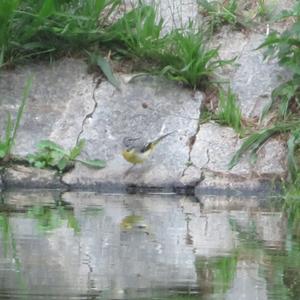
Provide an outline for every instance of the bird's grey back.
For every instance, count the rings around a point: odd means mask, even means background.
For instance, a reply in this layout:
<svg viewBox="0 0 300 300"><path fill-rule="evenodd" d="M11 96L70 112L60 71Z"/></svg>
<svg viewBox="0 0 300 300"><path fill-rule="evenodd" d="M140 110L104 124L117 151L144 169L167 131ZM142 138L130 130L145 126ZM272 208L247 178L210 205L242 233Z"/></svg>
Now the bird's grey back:
<svg viewBox="0 0 300 300"><path fill-rule="evenodd" d="M123 140L123 144L128 150L135 148L133 149L142 150L144 148L147 143L147 142L144 138L140 137L136 138L129 137L125 137Z"/></svg>

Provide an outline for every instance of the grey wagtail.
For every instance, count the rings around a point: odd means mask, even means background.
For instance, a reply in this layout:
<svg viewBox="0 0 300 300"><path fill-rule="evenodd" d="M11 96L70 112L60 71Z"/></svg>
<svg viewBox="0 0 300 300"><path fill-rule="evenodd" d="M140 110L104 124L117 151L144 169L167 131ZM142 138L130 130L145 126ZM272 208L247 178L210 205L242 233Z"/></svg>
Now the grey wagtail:
<svg viewBox="0 0 300 300"><path fill-rule="evenodd" d="M124 158L124 159L133 164L133 165L142 163L148 158L155 148L156 145L165 138L171 134L175 132L176 131L171 131L173 132L170 132L160 136L152 141L144 143L141 139L142 138L127 138L129 137L124 138L123 142L126 148L123 150L122 154Z"/></svg>

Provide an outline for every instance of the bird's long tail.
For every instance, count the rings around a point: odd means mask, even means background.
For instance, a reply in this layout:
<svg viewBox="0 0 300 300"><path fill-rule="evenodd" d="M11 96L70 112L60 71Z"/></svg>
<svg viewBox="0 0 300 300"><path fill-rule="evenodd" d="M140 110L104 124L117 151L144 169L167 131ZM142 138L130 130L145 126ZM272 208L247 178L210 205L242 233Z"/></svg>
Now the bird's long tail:
<svg viewBox="0 0 300 300"><path fill-rule="evenodd" d="M156 145L162 140L168 136L174 133L176 130L172 131L163 135L159 136L159 137L152 141L151 140L151 144L154 146Z"/></svg>

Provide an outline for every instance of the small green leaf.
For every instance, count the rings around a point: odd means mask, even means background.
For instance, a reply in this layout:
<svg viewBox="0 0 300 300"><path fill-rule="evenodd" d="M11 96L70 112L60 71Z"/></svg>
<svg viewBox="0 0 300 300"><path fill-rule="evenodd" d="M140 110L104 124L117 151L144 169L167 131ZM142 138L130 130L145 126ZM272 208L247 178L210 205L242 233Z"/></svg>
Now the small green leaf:
<svg viewBox="0 0 300 300"><path fill-rule="evenodd" d="M60 171L64 171L64 169L68 166L69 162L69 160L65 158L62 158L57 164L57 166Z"/></svg>
<svg viewBox="0 0 300 300"><path fill-rule="evenodd" d="M41 168L41 169L46 167L46 163L43 161L34 161L34 166L37 168Z"/></svg>
<svg viewBox="0 0 300 300"><path fill-rule="evenodd" d="M75 160L80 154L85 145L85 140L81 139L83 140L80 140L76 146L71 149L69 156L70 160Z"/></svg>
<svg viewBox="0 0 300 300"><path fill-rule="evenodd" d="M18 129L19 128L22 117L25 107L26 103L30 93L32 82L32 75L26 82L23 92L22 97L21 104L18 110L16 119L12 133L11 140L10 145L9 143L9 148L8 152L10 153L10 151L15 141Z"/></svg>
<svg viewBox="0 0 300 300"><path fill-rule="evenodd" d="M104 168L106 165L105 161L97 159L93 159L95 160L75 160L77 161L89 167L90 167L98 169Z"/></svg>
<svg viewBox="0 0 300 300"><path fill-rule="evenodd" d="M53 166L57 164L60 160L66 157L66 155L64 155L64 153L56 151L57 150L54 150L50 151L50 152L47 157L51 160L51 165L53 165Z"/></svg>
<svg viewBox="0 0 300 300"><path fill-rule="evenodd" d="M4 63L4 59L5 49L4 44L1 48L0 57L0 69Z"/></svg>
<svg viewBox="0 0 300 300"><path fill-rule="evenodd" d="M59 145L52 141L48 140L43 140L39 142L37 146L40 149L48 149L59 152L65 155L67 155L67 152Z"/></svg>
<svg viewBox="0 0 300 300"><path fill-rule="evenodd" d="M120 83L117 79L113 73L110 63L103 57L99 54L94 54L88 53L90 56L91 61L97 65L101 70L106 77L109 82L119 90L120 90Z"/></svg>
<svg viewBox="0 0 300 300"><path fill-rule="evenodd" d="M5 157L7 152L7 148L6 144L0 143L0 159L4 158Z"/></svg>
<svg viewBox="0 0 300 300"><path fill-rule="evenodd" d="M6 127L5 134L5 142L8 146L10 144L12 131L13 123L12 125L11 115L9 112L7 115Z"/></svg>

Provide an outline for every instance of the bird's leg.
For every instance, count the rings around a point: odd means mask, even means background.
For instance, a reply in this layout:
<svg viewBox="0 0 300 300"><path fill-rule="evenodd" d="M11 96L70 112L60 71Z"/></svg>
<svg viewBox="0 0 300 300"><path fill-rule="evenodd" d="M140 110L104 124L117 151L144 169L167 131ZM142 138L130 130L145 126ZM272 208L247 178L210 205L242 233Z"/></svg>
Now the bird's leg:
<svg viewBox="0 0 300 300"><path fill-rule="evenodd" d="M129 169L125 171L124 176L124 177L128 176L130 172L136 165L137 164L133 164Z"/></svg>

